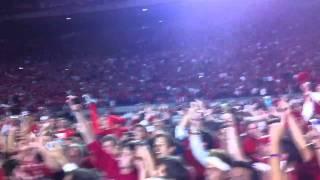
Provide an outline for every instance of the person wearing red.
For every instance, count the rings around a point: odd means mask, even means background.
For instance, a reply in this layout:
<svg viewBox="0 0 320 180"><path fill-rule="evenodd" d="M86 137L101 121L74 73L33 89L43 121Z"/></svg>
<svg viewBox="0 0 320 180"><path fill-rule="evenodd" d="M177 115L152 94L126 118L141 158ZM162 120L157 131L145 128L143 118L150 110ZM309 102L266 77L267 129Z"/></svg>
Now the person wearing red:
<svg viewBox="0 0 320 180"><path fill-rule="evenodd" d="M81 105L72 103L72 97L69 97L68 102L70 106L73 111L76 118L82 129L81 133L93 158L93 163L96 168L102 172L106 179L125 180L138 180L138 172L135 168L133 164L134 156L134 146L131 144L125 144L121 146L119 155L118 157L111 153L112 152L105 151L103 147L100 142L96 140L92 128L87 126L87 121L82 112Z"/></svg>
<svg viewBox="0 0 320 180"><path fill-rule="evenodd" d="M102 128L101 123L99 117L97 105L95 100L92 99L89 95L85 95L85 100L88 105L89 112L90 114L91 124L94 134L98 136L103 136L111 134L117 136L115 137L121 138L124 133L128 131L128 129L122 125L126 124L124 123L127 121L123 118L119 116L113 115L109 115L106 119L107 128Z"/></svg>
<svg viewBox="0 0 320 180"><path fill-rule="evenodd" d="M57 120L57 130L55 132L55 136L59 138L64 139L69 138L75 135L75 131L69 127L69 122L66 120L62 118Z"/></svg>
<svg viewBox="0 0 320 180"><path fill-rule="evenodd" d="M101 145L98 141L94 141L88 145L88 149L92 154L93 158L93 162L96 168L104 173L105 177L117 180L137 180L138 178L138 173L133 164L134 152L134 147L129 144L125 144L121 147L119 155L119 157L117 158L109 153L103 150L102 146Z"/></svg>
<svg viewBox="0 0 320 180"><path fill-rule="evenodd" d="M258 131L256 123L250 123L247 128L247 135L244 137L242 142L245 155L251 159L251 160L256 161L258 160L256 155L259 143L259 138L258 140L259 135L259 131Z"/></svg>

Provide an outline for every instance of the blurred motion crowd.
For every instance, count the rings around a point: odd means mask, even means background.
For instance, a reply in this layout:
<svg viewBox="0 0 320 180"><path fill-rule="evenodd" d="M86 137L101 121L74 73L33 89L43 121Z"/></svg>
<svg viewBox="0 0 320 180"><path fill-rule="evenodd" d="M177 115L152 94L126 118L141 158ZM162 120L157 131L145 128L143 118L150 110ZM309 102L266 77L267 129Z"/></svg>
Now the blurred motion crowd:
<svg viewBox="0 0 320 180"><path fill-rule="evenodd" d="M106 53L102 43L90 43L95 40L89 40L78 36L62 41L60 45L43 42L37 42L31 46L25 56L21 57L21 61L1 66L0 83L6 86L0 86L0 100L6 104L10 96L17 95L21 99L25 99L30 106L36 107L40 105L50 106L63 104L63 98L69 90L78 95L89 93L98 99L100 103L112 100L118 105L136 104L142 102L156 103L186 101L198 98L213 99L231 97L244 97L264 95L277 95L290 92L295 93L299 91L298 84L293 75L303 71L309 72L313 82L319 82L319 62L320 55L317 50L320 44L314 41L320 34L315 31L306 35L302 34L297 37L303 26L293 27L279 27L275 24L273 30L264 32L263 28L259 28L248 25L242 32L226 32L218 37L206 32L201 35L202 31L195 37L180 39L167 39L170 33L175 34L179 32L162 30L153 41L148 41L144 32L137 34L128 33L134 43L126 46L133 46L131 51L125 50L121 53L113 56ZM159 45L152 49L157 43L167 47L156 50ZM107 40L97 40L115 42L117 38ZM261 31L266 34L259 38Z"/></svg>
<svg viewBox="0 0 320 180"><path fill-rule="evenodd" d="M138 111L119 115L111 113L104 115L98 113L97 100L88 95L81 97L69 95L66 99L70 116L56 116L43 109L39 109L37 114L25 111L18 114L10 107L3 107L10 115L4 116L1 125L0 145L1 149L1 164L0 179L72 179L76 180L105 179L127 180L160 179L190 180L244 179L319 179L320 148L320 119L320 91L314 91L305 73L300 73L298 77L301 81L301 89L304 95L294 97L286 95L274 97L266 96L252 100L235 100L223 103L210 104L207 100L196 100L189 103L183 103L178 106L160 105L147 105Z"/></svg>
<svg viewBox="0 0 320 180"><path fill-rule="evenodd" d="M184 25L173 28L168 24L162 27L163 20L158 22L156 34L152 26L143 26L138 30L131 30L107 37L103 32L86 30L63 34L59 37L41 38L27 42L22 38L15 41L0 40L0 59L7 59L0 67L0 179L25 180L44 180L48 179L81 180L109 179L114 180L223 180L231 179L250 180L320 180L320 64L319 41L320 35L316 23L319 19L316 8L312 8L303 15L289 11L284 11L285 16L282 24L269 19L275 19L270 12L264 22L240 23L242 28L235 28L236 24L221 22L217 19L214 25L208 23L209 28L201 26L202 18L195 18L198 24ZM121 114L113 110L115 106L140 104L142 108ZM108 107L107 112L102 112L98 109ZM230 98L224 101L213 101L222 98ZM241 99L237 97L255 97L248 99ZM55 4L64 1L49 1ZM215 26L220 23L221 30ZM84 2L98 2L89 0Z"/></svg>

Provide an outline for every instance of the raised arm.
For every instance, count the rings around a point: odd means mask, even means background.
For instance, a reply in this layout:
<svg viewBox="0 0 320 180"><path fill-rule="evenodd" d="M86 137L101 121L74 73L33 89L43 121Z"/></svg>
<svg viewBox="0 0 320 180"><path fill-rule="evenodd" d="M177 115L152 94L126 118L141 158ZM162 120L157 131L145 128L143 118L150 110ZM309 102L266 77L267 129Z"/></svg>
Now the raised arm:
<svg viewBox="0 0 320 180"><path fill-rule="evenodd" d="M313 128L305 135L310 142L314 147L313 146L315 156L316 156L319 166L320 164L320 132L315 127L311 127Z"/></svg>
<svg viewBox="0 0 320 180"><path fill-rule="evenodd" d="M209 153L205 149L202 142L200 134L195 133L191 133L189 136L189 139L191 151L196 160L202 164L204 166L206 166L206 160L208 156Z"/></svg>
<svg viewBox="0 0 320 180"><path fill-rule="evenodd" d="M282 180L284 179L284 175L282 172L280 164L281 153L280 148L280 140L282 135L284 131L284 123L275 123L271 125L269 131L271 143L270 141L270 158L269 163L271 167L271 172L270 172L272 180Z"/></svg>
<svg viewBox="0 0 320 180"><path fill-rule="evenodd" d="M285 130L285 124L287 117L286 113L284 111L281 115L281 121L278 123L274 123L270 125L269 130L270 142L269 157L270 155L269 163L271 167L271 173L270 171L271 179L274 180L284 180L285 178L284 174L282 172L280 164L281 153L280 148L280 142ZM288 109L288 105L285 101L281 101L278 105L279 108L284 109Z"/></svg>
<svg viewBox="0 0 320 180"><path fill-rule="evenodd" d="M5 141L5 146L6 152L11 153L16 150L16 133L18 132L17 129L18 128L12 127L11 127L9 131L7 139L5 139L6 143Z"/></svg>
<svg viewBox="0 0 320 180"><path fill-rule="evenodd" d="M95 134L99 134L100 130L99 116L98 114L97 105L94 103L90 103L88 106L91 120L92 124L93 131Z"/></svg>
<svg viewBox="0 0 320 180"><path fill-rule="evenodd" d="M296 146L304 162L310 161L311 160L313 155L311 150L308 147L308 145L301 129L298 125L296 121L296 118L290 113L289 112L287 116L287 120L289 127L289 129L291 133L294 143Z"/></svg>
<svg viewBox="0 0 320 180"><path fill-rule="evenodd" d="M76 97L74 96L68 96L67 99L67 103L69 104L70 108L72 111L79 125L81 130L81 134L83 135L84 139L87 144L93 143L95 141L95 137L92 130L91 126L88 124L88 120L85 118L82 107L80 104L74 104L73 101Z"/></svg>
<svg viewBox="0 0 320 180"><path fill-rule="evenodd" d="M230 126L226 127L226 135L227 141L226 145L228 153L230 154L232 158L238 161L248 161L248 160L245 156L243 151L240 145L239 138L239 136L236 129L233 115L228 113L229 114L225 114L224 117L223 117L228 124Z"/></svg>
<svg viewBox="0 0 320 180"><path fill-rule="evenodd" d="M119 168L118 163L115 157L108 153L103 150L101 143L95 140L95 137L92 131L91 124L90 126L87 122L89 121L85 118L82 108L82 106L78 104L74 104L72 100L76 97L71 97L69 96L67 100L67 104L68 103L76 118L80 126L80 131L85 141L88 145L88 148L94 158L94 164L96 168L107 173L108 177L113 177L111 178L117 177L117 176L119 172Z"/></svg>
<svg viewBox="0 0 320 180"><path fill-rule="evenodd" d="M190 118L190 110L191 112L190 108L187 113L184 115L182 119L176 127L175 130L175 138L180 139L178 140L182 140L188 136L188 133L186 127L187 129L188 122Z"/></svg>

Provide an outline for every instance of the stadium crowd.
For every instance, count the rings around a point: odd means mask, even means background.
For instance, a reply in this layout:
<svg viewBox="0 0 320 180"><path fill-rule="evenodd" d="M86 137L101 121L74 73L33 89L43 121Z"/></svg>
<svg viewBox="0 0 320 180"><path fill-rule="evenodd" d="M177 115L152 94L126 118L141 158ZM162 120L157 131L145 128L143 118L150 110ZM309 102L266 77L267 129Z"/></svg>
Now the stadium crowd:
<svg viewBox="0 0 320 180"><path fill-rule="evenodd" d="M98 113L96 100L87 95L82 98L70 95L66 99L66 103L76 122L72 123L65 118L50 115L45 110L41 113L36 114L24 111L17 115L5 116L1 122L1 157L2 165L0 179L73 179L77 180L102 179L130 180L143 179L171 179L180 180L205 179L209 180L228 179L319 179L319 165L320 161L319 142L319 113L320 91L313 91L305 73L299 73L303 97L280 96L271 98L267 96L263 98L252 100L230 101L223 104L210 104L205 101L197 100L177 106L169 106L164 104L156 106L147 105L139 111L126 114L122 116L111 114L105 116ZM7 111L14 111L8 107Z"/></svg>
<svg viewBox="0 0 320 180"><path fill-rule="evenodd" d="M222 30L213 26L207 29L202 26L195 28L177 28L157 26L157 33L150 29L155 27L144 26L140 29L111 36L105 39L102 34L95 34L88 30L63 34L59 37L41 38L27 42L28 37L16 38L16 43L10 40L0 40L0 59L7 59L0 67L0 179L25 180L65 179L70 180L112 179L117 180L203 180L251 179L276 180L320 180L320 75L319 32L314 24L317 15L310 10L310 19L289 9L284 18L289 25L277 21L258 23L245 23L238 29L231 23L224 23ZM111 107L121 105L135 105L140 103L145 103L142 109L122 114L115 113ZM73 5L77 1L47 1L54 7L64 3ZM107 113L102 113L99 108L110 107ZM83 0L84 3L98 3L102 1ZM221 98L232 98L224 101L212 101ZM117 53L111 56L110 49L114 49ZM15 51L12 47L23 48ZM273 13L268 12L268 16L272 17ZM237 97L255 97L243 99Z"/></svg>
<svg viewBox="0 0 320 180"><path fill-rule="evenodd" d="M86 93L91 93L104 106L111 101L115 101L117 105L130 104L145 102L154 103L186 101L196 98L215 99L220 98L265 95L276 95L291 92L299 92L298 82L292 77L299 72L307 70L315 83L320 82L319 78L320 56L318 50L320 43L314 40L320 37L314 22L317 17L311 13L315 10L311 8L309 16L305 10L300 16L292 13L288 10L282 10L289 15L283 18L288 25L279 23L270 11L270 18L263 23L251 20L239 28L229 27L225 25L224 29L215 28L215 23L197 27L176 27L157 25L148 29L130 30L126 33L114 33L95 30L89 32L77 30L62 35L58 37L39 39L30 38L31 42L9 40L1 42L1 58L10 60L5 54L11 53L9 57L19 57L19 61L15 60L0 67L0 84L5 85L0 87L0 101L4 104L8 104L8 97L15 95L19 97L25 106L29 106L34 109L40 106L61 106L64 102L63 98L69 90L79 96ZM11 50L22 45L23 49ZM70 26L71 29L81 28ZM111 55L112 50L117 52Z"/></svg>

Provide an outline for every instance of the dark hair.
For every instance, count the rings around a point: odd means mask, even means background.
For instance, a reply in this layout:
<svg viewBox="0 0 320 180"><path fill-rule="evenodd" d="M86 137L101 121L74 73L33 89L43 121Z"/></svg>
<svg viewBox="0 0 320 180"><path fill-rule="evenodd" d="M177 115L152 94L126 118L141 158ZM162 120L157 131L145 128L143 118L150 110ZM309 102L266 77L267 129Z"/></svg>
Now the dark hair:
<svg viewBox="0 0 320 180"><path fill-rule="evenodd" d="M80 168L78 169L77 169L72 172L71 171L72 179L73 180L99 180L101 179L97 172L96 172L92 170Z"/></svg>
<svg viewBox="0 0 320 180"><path fill-rule="evenodd" d="M40 154L39 152L35 154L35 161L39 163L43 162L44 160L42 154Z"/></svg>
<svg viewBox="0 0 320 180"><path fill-rule="evenodd" d="M175 147L176 145L176 144L172 136L168 134L162 133L163 134L157 134L153 139L153 141L154 143L157 138L165 138L167 143L169 147Z"/></svg>
<svg viewBox="0 0 320 180"><path fill-rule="evenodd" d="M138 124L134 126L134 129L138 128L142 128L146 133L147 131L146 127L140 124Z"/></svg>
<svg viewBox="0 0 320 180"><path fill-rule="evenodd" d="M206 143L207 147L206 145L206 149L212 149L213 147L213 139L211 135L207 132L206 131L202 131L201 134L201 138L204 143Z"/></svg>
<svg viewBox="0 0 320 180"><path fill-rule="evenodd" d="M109 141L110 141L115 145L119 144L118 143L117 139L115 139L117 138L112 135L107 135L105 136L101 139L102 143Z"/></svg>
<svg viewBox="0 0 320 180"><path fill-rule="evenodd" d="M170 179L181 180L188 180L189 178L189 173L188 171L180 159L177 159L179 158L168 156L170 157L167 157L159 158L157 162L158 165L164 165L165 167L166 175L164 178Z"/></svg>
<svg viewBox="0 0 320 180"><path fill-rule="evenodd" d="M287 153L288 153L288 163L296 163L294 162L302 163L303 161L301 156L297 148L294 144L292 140L289 138L287 137L281 140L281 146L284 152Z"/></svg>
<svg viewBox="0 0 320 180"><path fill-rule="evenodd" d="M209 152L209 156L212 156L218 158L225 163L234 168L238 167L239 168L243 168L248 169L251 173L251 180L259 180L260 178L258 171L253 168L251 162L238 161L234 161L227 153L222 150L212 150Z"/></svg>
<svg viewBox="0 0 320 180"><path fill-rule="evenodd" d="M254 180L259 180L260 178L259 172L255 169L252 167L252 163L251 162L237 161L233 161L232 166L234 168L243 168L249 170L251 173L251 178L249 179Z"/></svg>
<svg viewBox="0 0 320 180"><path fill-rule="evenodd" d="M11 176L13 171L16 167L20 165L20 162L18 160L14 159L8 159L10 160L6 160L3 164L2 167L4 170L5 175L7 176Z"/></svg>
<svg viewBox="0 0 320 180"><path fill-rule="evenodd" d="M136 142L135 142L128 140L124 140L126 141L122 141L120 144L120 148L122 149L126 148L130 150L130 151L134 151L136 146Z"/></svg>
<svg viewBox="0 0 320 180"><path fill-rule="evenodd" d="M255 110L262 110L266 111L268 109L264 103L260 98L257 102L256 100L257 107L256 105Z"/></svg>

